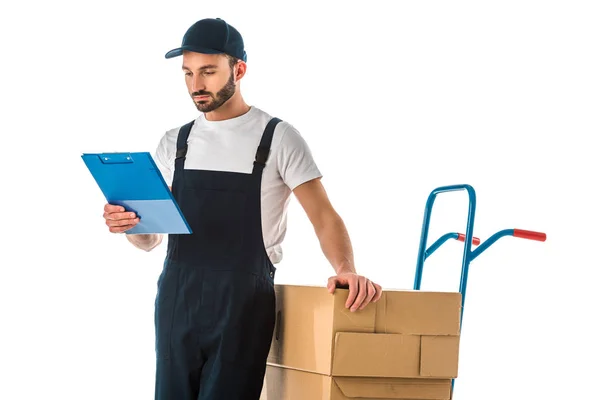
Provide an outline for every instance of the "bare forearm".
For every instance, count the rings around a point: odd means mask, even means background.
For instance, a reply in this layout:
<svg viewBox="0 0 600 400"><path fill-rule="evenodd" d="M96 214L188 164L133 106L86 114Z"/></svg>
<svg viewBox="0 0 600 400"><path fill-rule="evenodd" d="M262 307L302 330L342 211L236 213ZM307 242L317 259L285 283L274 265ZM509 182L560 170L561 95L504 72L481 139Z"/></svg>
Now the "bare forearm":
<svg viewBox="0 0 600 400"><path fill-rule="evenodd" d="M354 258L352 246L350 238L344 223L340 216L335 213L330 214L319 227L315 229L317 235L323 252L337 274L344 272L349 272L356 273L354 262Z"/></svg>
<svg viewBox="0 0 600 400"><path fill-rule="evenodd" d="M128 241L132 243L136 247L143 250L148 252L158 246L162 241L162 235L158 234L128 234L126 236Z"/></svg>

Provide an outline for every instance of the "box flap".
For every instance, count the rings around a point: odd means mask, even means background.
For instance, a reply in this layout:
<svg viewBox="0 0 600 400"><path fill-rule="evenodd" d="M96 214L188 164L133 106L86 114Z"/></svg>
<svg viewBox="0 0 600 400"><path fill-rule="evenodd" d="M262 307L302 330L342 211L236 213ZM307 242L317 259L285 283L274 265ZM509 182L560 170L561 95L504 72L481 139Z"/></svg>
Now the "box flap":
<svg viewBox="0 0 600 400"><path fill-rule="evenodd" d="M393 333L423 335L459 335L460 331L461 293L455 292L435 292L403 290L389 290L383 292L381 299L376 303L376 315L375 332L382 333Z"/></svg>
<svg viewBox="0 0 600 400"><path fill-rule="evenodd" d="M450 399L451 391L451 380L422 379L398 378L347 378L339 377L334 379L334 383L345 398L354 399L400 399L423 400L446 400Z"/></svg>
<svg viewBox="0 0 600 400"><path fill-rule="evenodd" d="M458 374L459 340L459 336L421 336L421 360L420 375L426 377L433 377L456 378Z"/></svg>
<svg viewBox="0 0 600 400"><path fill-rule="evenodd" d="M342 332L336 334L332 372L332 376L348 376L395 377L419 377L420 353L421 337L417 336L392 334L358 333Z"/></svg>

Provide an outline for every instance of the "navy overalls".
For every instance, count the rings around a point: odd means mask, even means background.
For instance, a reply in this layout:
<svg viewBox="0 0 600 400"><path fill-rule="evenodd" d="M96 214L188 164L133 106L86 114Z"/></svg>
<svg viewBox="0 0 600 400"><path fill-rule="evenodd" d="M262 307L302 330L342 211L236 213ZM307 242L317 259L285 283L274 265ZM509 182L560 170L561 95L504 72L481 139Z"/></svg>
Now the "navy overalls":
<svg viewBox="0 0 600 400"><path fill-rule="evenodd" d="M275 125L281 120L273 118L266 127L257 150L252 173L245 173L184 169L188 138L194 121L183 126L179 131L172 192L192 230L191 235L169 235L167 253L163 270L158 281L155 312L157 366L155 400L259 400L275 322L274 266L265 251L261 219L261 188L262 172L269 154Z"/></svg>

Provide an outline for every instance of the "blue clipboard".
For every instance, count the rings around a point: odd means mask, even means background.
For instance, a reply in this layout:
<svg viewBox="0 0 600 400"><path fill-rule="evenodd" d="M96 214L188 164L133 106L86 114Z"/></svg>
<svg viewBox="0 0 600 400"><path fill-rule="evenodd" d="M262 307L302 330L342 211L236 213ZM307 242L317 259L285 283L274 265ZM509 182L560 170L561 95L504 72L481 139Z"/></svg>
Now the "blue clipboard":
<svg viewBox="0 0 600 400"><path fill-rule="evenodd" d="M85 153L81 155L83 160L109 204L124 206L127 211L135 212L140 218L139 223L125 233L130 234L148 234L152 233L175 234L192 234L191 229L149 152L117 153Z"/></svg>

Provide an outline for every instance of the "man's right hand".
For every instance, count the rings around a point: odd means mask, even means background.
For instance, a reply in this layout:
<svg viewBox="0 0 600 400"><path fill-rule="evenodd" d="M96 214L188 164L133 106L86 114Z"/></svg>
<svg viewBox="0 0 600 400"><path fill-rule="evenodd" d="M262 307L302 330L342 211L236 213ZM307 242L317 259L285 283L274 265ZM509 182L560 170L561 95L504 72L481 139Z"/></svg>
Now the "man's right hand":
<svg viewBox="0 0 600 400"><path fill-rule="evenodd" d="M121 206L106 204L104 208L104 212L103 216L109 229L113 233L122 233L134 227L139 222L139 218L137 217L135 213L129 212L125 212L125 209Z"/></svg>

